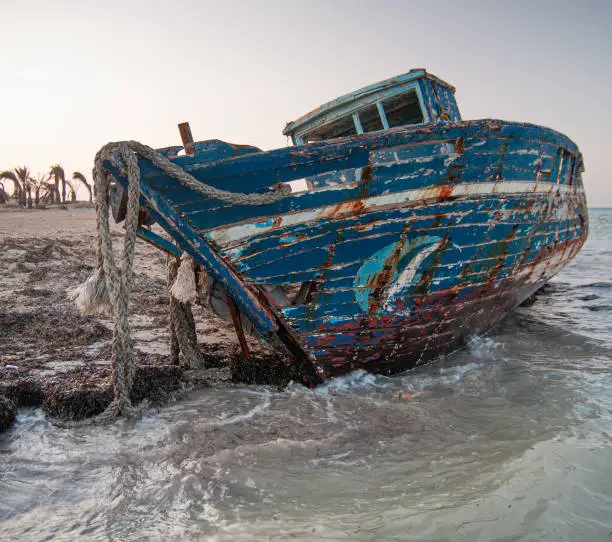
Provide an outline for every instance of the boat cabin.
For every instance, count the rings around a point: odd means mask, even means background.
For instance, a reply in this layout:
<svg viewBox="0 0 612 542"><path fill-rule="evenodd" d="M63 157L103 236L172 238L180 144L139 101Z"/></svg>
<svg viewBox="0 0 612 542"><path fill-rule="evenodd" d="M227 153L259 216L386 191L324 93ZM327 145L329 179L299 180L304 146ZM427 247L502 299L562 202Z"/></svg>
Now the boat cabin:
<svg viewBox="0 0 612 542"><path fill-rule="evenodd" d="M422 69L415 69L405 74L376 83L340 97L319 107L287 125L282 133L290 137L296 145L361 134L408 125L422 125L440 122L460 122L461 118L454 96L454 87Z"/></svg>

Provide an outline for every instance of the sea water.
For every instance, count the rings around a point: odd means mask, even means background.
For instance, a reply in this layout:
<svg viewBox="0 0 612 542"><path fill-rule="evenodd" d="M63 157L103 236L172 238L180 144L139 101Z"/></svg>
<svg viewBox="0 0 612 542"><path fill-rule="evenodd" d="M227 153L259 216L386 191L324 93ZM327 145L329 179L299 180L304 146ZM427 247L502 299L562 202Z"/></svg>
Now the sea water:
<svg viewBox="0 0 612 542"><path fill-rule="evenodd" d="M111 426L62 429L49 423L39 410L20 411L15 428L0 437L0 540L44 540L53 538L83 540L189 539L222 541L287 540L515 541L558 540L588 542L612 539L612 210L590 210L590 238L574 262L552 281L552 291L539 297L535 305L517 310L494 332L443 360L391 378L356 372L312 391L296 384L281 392L263 386L201 391L162 409L149 411L139 421L121 421Z"/></svg>

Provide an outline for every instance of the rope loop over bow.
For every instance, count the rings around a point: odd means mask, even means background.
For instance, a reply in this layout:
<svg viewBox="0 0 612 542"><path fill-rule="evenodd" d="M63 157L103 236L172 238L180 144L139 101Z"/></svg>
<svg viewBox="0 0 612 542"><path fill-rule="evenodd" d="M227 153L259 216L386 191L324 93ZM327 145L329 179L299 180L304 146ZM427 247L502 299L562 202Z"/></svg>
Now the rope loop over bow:
<svg viewBox="0 0 612 542"><path fill-rule="evenodd" d="M145 158L167 175L178 180L184 186L202 195L235 205L261 205L276 202L288 196L291 192L290 185L282 185L266 193L237 193L219 189L199 181L180 167L152 148L135 141L109 143L100 149L95 157L93 174L96 199L96 219L98 236L97 265L93 275L75 291L76 304L82 314L112 314L114 321L112 357L114 398L108 409L90 423L104 423L120 415L132 416L136 413L130 398L135 371L133 349L128 318L129 299L132 288L133 267L140 200L140 172L138 156ZM115 263L109 221L109 197L111 178L104 167L105 160L116 166L127 179L127 208L121 269ZM198 359L194 352L193 358Z"/></svg>

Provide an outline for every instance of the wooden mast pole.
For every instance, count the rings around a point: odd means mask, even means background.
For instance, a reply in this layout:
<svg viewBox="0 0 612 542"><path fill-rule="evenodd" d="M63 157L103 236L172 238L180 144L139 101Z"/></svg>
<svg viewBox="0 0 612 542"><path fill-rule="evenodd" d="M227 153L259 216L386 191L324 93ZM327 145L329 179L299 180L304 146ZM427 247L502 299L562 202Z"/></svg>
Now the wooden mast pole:
<svg viewBox="0 0 612 542"><path fill-rule="evenodd" d="M190 127L188 122L185 122L178 124L179 131L186 154L193 156L195 153L193 146L194 141Z"/></svg>

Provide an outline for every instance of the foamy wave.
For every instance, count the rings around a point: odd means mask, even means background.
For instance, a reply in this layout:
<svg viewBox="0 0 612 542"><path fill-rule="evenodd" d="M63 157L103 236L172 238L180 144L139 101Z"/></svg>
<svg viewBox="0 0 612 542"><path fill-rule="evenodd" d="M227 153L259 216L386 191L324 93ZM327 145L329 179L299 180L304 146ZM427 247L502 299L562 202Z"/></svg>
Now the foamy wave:
<svg viewBox="0 0 612 542"><path fill-rule="evenodd" d="M217 427L235 424L249 420L256 416L264 413L271 407L271 400L269 395L266 395L263 402L255 406L248 411L244 413L226 417L222 415L217 418L217 420L209 422L207 425L210 427Z"/></svg>
<svg viewBox="0 0 612 542"><path fill-rule="evenodd" d="M470 372L481 368L486 364L482 363L473 362L463 365L440 368L436 375L410 372L401 377L401 386L402 390L410 392L418 392L426 390L426 389L452 385L462 380Z"/></svg>
<svg viewBox="0 0 612 542"><path fill-rule="evenodd" d="M499 353L504 347L503 343L495 340L489 337L476 336L469 341L468 346L469 351L473 357L479 360L486 360L490 359Z"/></svg>
<svg viewBox="0 0 612 542"><path fill-rule="evenodd" d="M332 379L316 389L314 393L318 395L337 394L346 392L362 388L379 387L383 386L388 379L382 376L369 373L364 370L360 369L343 376Z"/></svg>
<svg viewBox="0 0 612 542"><path fill-rule="evenodd" d="M473 370L481 368L484 364L475 362L459 366L442 368L439 371L440 375L450 376L454 380L459 380L465 376L465 374Z"/></svg>

